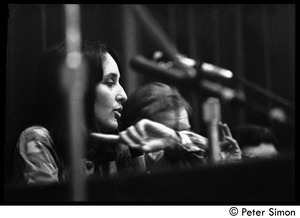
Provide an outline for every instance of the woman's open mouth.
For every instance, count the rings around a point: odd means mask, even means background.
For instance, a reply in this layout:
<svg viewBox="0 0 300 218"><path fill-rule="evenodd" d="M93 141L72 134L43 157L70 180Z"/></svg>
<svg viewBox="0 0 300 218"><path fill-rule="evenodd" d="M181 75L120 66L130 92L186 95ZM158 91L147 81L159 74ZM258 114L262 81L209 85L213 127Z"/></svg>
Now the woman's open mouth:
<svg viewBox="0 0 300 218"><path fill-rule="evenodd" d="M118 110L114 110L114 114L116 119L120 119L121 118L121 114Z"/></svg>

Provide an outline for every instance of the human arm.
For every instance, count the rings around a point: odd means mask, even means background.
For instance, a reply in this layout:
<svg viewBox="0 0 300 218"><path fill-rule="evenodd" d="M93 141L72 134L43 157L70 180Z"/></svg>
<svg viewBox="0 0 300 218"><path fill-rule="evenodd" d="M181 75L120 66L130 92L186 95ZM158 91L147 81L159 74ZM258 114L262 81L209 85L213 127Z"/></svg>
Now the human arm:
<svg viewBox="0 0 300 218"><path fill-rule="evenodd" d="M112 135L97 133L92 133L91 136L99 140L109 142L118 143L123 143L134 149L137 149L145 153L154 152L162 150L170 151L179 150L185 150L191 152L193 152L201 150L205 150L207 146L207 139L201 136L190 131L176 131L162 124L146 119L142 119L134 125L119 133L119 135Z"/></svg>
<svg viewBox="0 0 300 218"><path fill-rule="evenodd" d="M165 167L167 162L172 162L172 165L181 167L184 166L191 167L197 165L202 165L205 161L205 155L207 148L207 139L204 137L190 131L176 131L164 125L147 119L143 119L134 125L119 133L119 135L110 135L98 133L92 133L91 136L98 140L108 142L119 143L123 143L133 149L140 151L142 156L144 152L148 170L151 170ZM164 167L160 167L162 163Z"/></svg>

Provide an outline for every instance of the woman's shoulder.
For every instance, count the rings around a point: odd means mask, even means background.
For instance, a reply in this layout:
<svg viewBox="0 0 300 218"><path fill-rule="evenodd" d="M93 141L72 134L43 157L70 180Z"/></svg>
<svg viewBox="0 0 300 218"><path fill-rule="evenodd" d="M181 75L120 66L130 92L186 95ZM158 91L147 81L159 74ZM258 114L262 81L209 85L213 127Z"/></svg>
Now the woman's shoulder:
<svg viewBox="0 0 300 218"><path fill-rule="evenodd" d="M59 181L58 176L58 159L54 150L53 149L53 142L47 129L41 126L31 126L22 131L19 138L15 152L15 156L16 180L18 182L24 182L27 184L45 184L56 183Z"/></svg>
<svg viewBox="0 0 300 218"><path fill-rule="evenodd" d="M49 134L49 132L46 128L42 126L35 125L33 126L28 127L21 132L24 134L28 134L30 133L40 135L45 135Z"/></svg>
<svg viewBox="0 0 300 218"><path fill-rule="evenodd" d="M29 127L28 127L21 132L20 137L22 137L22 135L25 139L29 140L36 139L34 140L39 139L43 141L45 140L49 140L50 137L51 139L49 131L44 127L42 126L31 126Z"/></svg>
<svg viewBox="0 0 300 218"><path fill-rule="evenodd" d="M19 149L20 147L29 146L29 148L31 144L40 144L44 145L49 148L52 148L53 144L53 141L48 130L45 127L41 126L32 126L28 127L22 131L19 137L18 144Z"/></svg>

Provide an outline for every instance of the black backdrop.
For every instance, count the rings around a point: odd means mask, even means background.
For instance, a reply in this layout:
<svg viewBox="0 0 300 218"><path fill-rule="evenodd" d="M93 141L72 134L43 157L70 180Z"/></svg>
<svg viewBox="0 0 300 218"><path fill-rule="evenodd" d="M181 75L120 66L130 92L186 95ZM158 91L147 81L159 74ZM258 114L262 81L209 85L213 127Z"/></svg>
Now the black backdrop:
<svg viewBox="0 0 300 218"><path fill-rule="evenodd" d="M241 5L237 4L221 5L155 5L145 5L177 47L180 52L190 57L218 65L231 70L236 74L272 91L294 103L295 90L295 5L282 4L258 5ZM12 4L8 6L7 63L6 80L5 127L5 150L4 154L5 166L5 182L9 184L13 172L12 163L14 146L21 131L28 126L35 124L35 105L37 105L35 88L41 75L36 75L35 71L38 59L43 50L64 39L64 20L63 5L37 4L16 5ZM122 82L126 91L130 93L137 87L147 82L159 79L151 76L136 73L130 68L129 60L137 54L148 56L159 48L153 41L137 17L131 13L130 5L100 5L81 5L82 36L86 39L95 39L105 41L112 45L124 58L126 65L126 70L122 76ZM233 129L241 124L248 123L256 123L271 126L279 138L282 150L293 149L294 141L294 110L285 107L257 92L239 84L233 84L244 89L248 100L253 105L258 105L260 110L233 107L231 104L222 103L222 119ZM205 126L201 119L201 103L207 97L199 91L192 93L183 86L177 85L181 92L191 103L194 109L192 124L195 131L205 135ZM266 115L271 108L279 105L284 109L290 120L285 124L270 121ZM58 87L53 83L53 88Z"/></svg>

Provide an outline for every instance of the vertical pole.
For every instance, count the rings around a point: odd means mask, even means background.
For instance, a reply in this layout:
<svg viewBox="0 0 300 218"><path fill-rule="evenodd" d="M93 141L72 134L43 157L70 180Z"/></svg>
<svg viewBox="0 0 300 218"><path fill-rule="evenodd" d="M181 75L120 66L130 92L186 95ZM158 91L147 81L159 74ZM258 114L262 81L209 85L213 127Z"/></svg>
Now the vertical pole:
<svg viewBox="0 0 300 218"><path fill-rule="evenodd" d="M219 99L211 97L210 97L204 102L203 107L203 118L204 120L207 124L208 129L209 147L209 153L210 151L209 159L210 163L214 164L221 160L221 152L219 144L219 135L218 124L221 118L220 104Z"/></svg>
<svg viewBox="0 0 300 218"><path fill-rule="evenodd" d="M197 54L196 37L196 31L195 18L195 14L194 5L188 5L188 23L189 49L189 56L193 58L197 58ZM192 93L192 97L191 102L192 102L193 110L197 113L193 113L193 117L192 121L193 129L195 132L200 132L200 125L199 125L201 118L200 109L199 96L195 94L197 93Z"/></svg>
<svg viewBox="0 0 300 218"><path fill-rule="evenodd" d="M84 107L83 100L86 82L86 71L85 64L81 52L81 40L80 17L80 7L77 5L64 5L65 15L66 26L65 30L66 52L66 58L63 70L63 86L67 94L68 104L68 118L69 140L70 162L70 171L71 181L70 181L72 197L72 201L82 201L86 200L86 193L85 178L82 160L85 155L85 139L81 127L85 124L84 119Z"/></svg>
<svg viewBox="0 0 300 218"><path fill-rule="evenodd" d="M265 72L264 70L266 81L266 88L271 91L272 91L271 75L270 64L270 46L269 41L270 43L269 34L269 22L267 10L267 5L262 5L262 15L261 13L262 19L262 30L263 36L264 54L264 58L265 68L264 66ZM267 101L269 110L272 108L273 102L271 98L268 98Z"/></svg>
<svg viewBox="0 0 300 218"><path fill-rule="evenodd" d="M133 16L134 16L130 6L124 5L122 8L124 22L123 31L123 41L125 62L123 62L127 65L125 67L126 71L125 80L125 88L127 93L129 94L133 92L138 86L139 82L139 79L137 75L132 73L131 72L129 64L131 59L136 53L136 46L137 36L138 38L136 31L136 23Z"/></svg>
<svg viewBox="0 0 300 218"><path fill-rule="evenodd" d="M47 48L47 20L46 7L43 3L41 6L41 12L42 28L42 49L44 52Z"/></svg>
<svg viewBox="0 0 300 218"><path fill-rule="evenodd" d="M237 65L236 67L236 71L239 76L237 77L238 79L243 78L244 78L244 53L243 42L244 44L243 35L243 27L242 10L241 5L237 5L236 8L236 61ZM238 115L239 119L238 120L238 125L243 125L245 122L245 110L242 108L239 109ZM243 83L240 81L238 81L238 89L242 91L244 91Z"/></svg>
<svg viewBox="0 0 300 218"><path fill-rule="evenodd" d="M296 49L295 42L295 4L292 4L288 6L288 10L289 14L288 19L288 34L289 40L290 62L291 68L289 74L290 72L291 78L290 83L292 87L291 92L292 90L292 93L295 93L295 86L296 82L295 77L295 47ZM295 99L295 95L293 94L291 100L293 103L294 105ZM294 118L294 115L293 116Z"/></svg>
<svg viewBox="0 0 300 218"><path fill-rule="evenodd" d="M221 50L220 29L220 21L221 23L220 14L220 10L219 6L216 6L216 9L212 12L213 17L214 37L213 36L214 42L214 56L215 60L214 61L217 65L221 65Z"/></svg>
<svg viewBox="0 0 300 218"><path fill-rule="evenodd" d="M176 6L171 4L168 7L168 15L169 13L168 19L168 23L169 31L171 38L172 39L174 44L176 45L177 43L177 33L176 31L177 27L177 23L173 21L177 20L176 19Z"/></svg>

